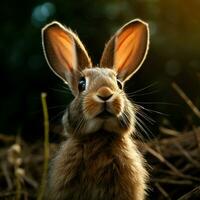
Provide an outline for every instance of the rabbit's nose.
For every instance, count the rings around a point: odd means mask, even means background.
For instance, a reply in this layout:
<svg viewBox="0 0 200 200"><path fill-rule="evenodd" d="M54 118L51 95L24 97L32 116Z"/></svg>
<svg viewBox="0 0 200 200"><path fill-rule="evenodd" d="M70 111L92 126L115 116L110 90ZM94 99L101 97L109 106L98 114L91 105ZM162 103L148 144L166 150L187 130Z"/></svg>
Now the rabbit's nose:
<svg viewBox="0 0 200 200"><path fill-rule="evenodd" d="M112 94L108 96L101 96L97 95L101 100L105 101L109 100L112 96Z"/></svg>
<svg viewBox="0 0 200 200"><path fill-rule="evenodd" d="M102 100L105 101L109 100L113 95L113 93L111 89L107 87L102 87L98 89L97 92L97 97Z"/></svg>

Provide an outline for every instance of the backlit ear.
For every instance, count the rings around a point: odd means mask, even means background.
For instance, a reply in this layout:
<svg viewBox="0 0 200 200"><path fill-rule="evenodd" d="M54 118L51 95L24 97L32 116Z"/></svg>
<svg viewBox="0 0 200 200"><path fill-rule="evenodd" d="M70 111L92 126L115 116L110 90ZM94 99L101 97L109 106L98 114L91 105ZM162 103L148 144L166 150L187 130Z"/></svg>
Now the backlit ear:
<svg viewBox="0 0 200 200"><path fill-rule="evenodd" d="M116 32L116 33L110 40L107 44L105 48L101 59L100 64L101 67L105 67L114 68L116 71L120 80L122 81L126 81L127 80L139 69L143 62L146 56L148 50L149 42L149 31L147 23L146 23L141 20L138 19L131 21L123 26L123 27Z"/></svg>
<svg viewBox="0 0 200 200"><path fill-rule="evenodd" d="M42 30L42 42L45 56L48 63L51 69L62 79L70 84L74 84L75 75L76 73L81 71L85 68L87 67L91 67L92 65L91 61L83 45L76 34L75 34L70 30L61 25L61 24L57 22L53 22L45 26Z"/></svg>

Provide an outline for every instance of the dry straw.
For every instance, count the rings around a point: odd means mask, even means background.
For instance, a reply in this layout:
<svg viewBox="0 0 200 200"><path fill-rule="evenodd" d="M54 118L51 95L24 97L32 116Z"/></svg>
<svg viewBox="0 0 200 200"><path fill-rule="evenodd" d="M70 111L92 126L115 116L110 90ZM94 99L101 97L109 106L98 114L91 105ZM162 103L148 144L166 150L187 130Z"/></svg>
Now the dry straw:
<svg viewBox="0 0 200 200"><path fill-rule="evenodd" d="M44 158L43 171L41 183L38 195L37 200L41 200L44 199L44 196L46 188L46 182L48 173L48 169L49 153L49 121L47 104L46 99L47 94L46 93L42 93L41 96L42 106L43 110L44 122Z"/></svg>

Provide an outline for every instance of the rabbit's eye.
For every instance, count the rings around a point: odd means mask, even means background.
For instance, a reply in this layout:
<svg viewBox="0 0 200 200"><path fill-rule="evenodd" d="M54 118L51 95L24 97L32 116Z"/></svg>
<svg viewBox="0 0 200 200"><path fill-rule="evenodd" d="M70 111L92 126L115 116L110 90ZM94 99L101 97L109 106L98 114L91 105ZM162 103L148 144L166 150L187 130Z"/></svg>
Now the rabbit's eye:
<svg viewBox="0 0 200 200"><path fill-rule="evenodd" d="M121 90L123 86L122 85L121 81L117 80L117 81L118 86Z"/></svg>
<svg viewBox="0 0 200 200"><path fill-rule="evenodd" d="M86 79L83 77L81 77L78 84L78 88L80 92L84 91L86 87Z"/></svg>

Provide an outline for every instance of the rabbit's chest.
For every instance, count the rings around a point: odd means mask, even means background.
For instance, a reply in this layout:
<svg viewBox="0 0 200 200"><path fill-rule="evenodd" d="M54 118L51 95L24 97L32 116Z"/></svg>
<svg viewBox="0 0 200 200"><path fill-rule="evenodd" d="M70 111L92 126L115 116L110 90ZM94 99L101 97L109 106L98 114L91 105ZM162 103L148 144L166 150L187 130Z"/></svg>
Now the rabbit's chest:
<svg viewBox="0 0 200 200"><path fill-rule="evenodd" d="M116 195L123 195L127 196L132 195L133 186L132 169L131 163L125 155L115 155L106 148L100 152L93 151L89 152L86 150L82 152L83 157L79 163L79 166L74 174L74 178L68 184L71 190L73 186L77 195L81 196L80 199L93 199L97 200L110 199L117 199Z"/></svg>
<svg viewBox="0 0 200 200"><path fill-rule="evenodd" d="M143 184L143 166L140 162L136 152L132 157L130 157L128 148L122 148L123 145L118 143L113 145L109 141L100 143L99 141L90 142L80 146L79 144L69 146L70 143L65 144L58 154L56 159L54 161L54 166L51 172L51 190L52 199L66 200L70 199L77 200L124 200L122 199L131 200L135 200L134 195L136 194L137 186Z"/></svg>

